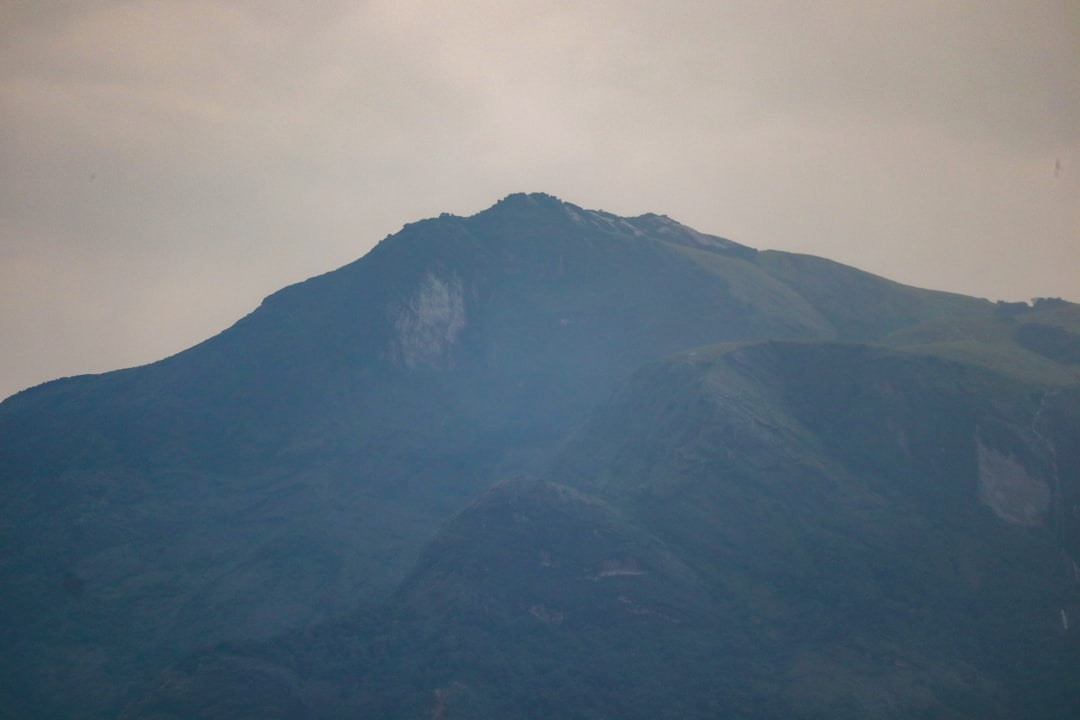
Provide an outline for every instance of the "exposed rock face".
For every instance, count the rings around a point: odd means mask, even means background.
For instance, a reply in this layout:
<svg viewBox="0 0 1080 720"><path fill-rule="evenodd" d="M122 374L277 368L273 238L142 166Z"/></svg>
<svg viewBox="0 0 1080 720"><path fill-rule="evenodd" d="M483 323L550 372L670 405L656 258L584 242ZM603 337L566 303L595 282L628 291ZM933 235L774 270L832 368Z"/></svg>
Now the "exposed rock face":
<svg viewBox="0 0 1080 720"><path fill-rule="evenodd" d="M466 326L465 300L462 281L455 273L442 277L428 271L421 280L413 296L392 310L392 318L397 331L392 352L394 360L409 369L428 367L435 369L443 369L453 366L451 351L459 335Z"/></svg>
<svg viewBox="0 0 1080 720"><path fill-rule="evenodd" d="M1030 475L1020 462L978 441L979 491L979 500L990 508L1006 522L1023 526L1040 526L1044 524L1051 499L1050 488L1045 482Z"/></svg>

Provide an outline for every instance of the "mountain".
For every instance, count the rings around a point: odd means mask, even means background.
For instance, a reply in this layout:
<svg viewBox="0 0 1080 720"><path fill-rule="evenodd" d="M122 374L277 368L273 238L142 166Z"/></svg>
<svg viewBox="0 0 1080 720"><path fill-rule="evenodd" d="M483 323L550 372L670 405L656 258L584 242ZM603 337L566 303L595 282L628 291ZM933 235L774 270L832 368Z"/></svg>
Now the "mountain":
<svg viewBox="0 0 1080 720"><path fill-rule="evenodd" d="M1077 524L1062 513L1080 493L1080 465L1055 450L1076 434L1080 392L1041 389L958 363L860 345L771 342L695 350L640 370L622 384L574 437L543 480L499 483L443 526L394 595L379 608L277 640L208 650L185 661L125 713L125 718L236 717L236 706L257 707L261 717L542 718L776 718L1072 718L1080 704L1076 673L1080 643L1068 624L1080 615Z"/></svg>
<svg viewBox="0 0 1080 720"><path fill-rule="evenodd" d="M813 483L834 482L834 497L809 502L804 520L762 551L775 560L803 532L816 543L831 501L857 505L828 548L876 529L869 492L929 515L895 537L899 543L1005 536L984 557L1013 547L1013 531L1032 541L995 561L1028 563L1040 591L1062 580L1044 566L1047 546L1077 556L1067 509L1074 495L1076 410L1078 307L1061 301L1011 305L907 287L820 258L754 250L656 215L622 218L539 195L518 194L473 217L442 216L406 226L353 264L278 292L223 334L159 363L112 373L59 380L25 391L0 404L0 638L0 703L12 717L102 717L126 707L131 714L164 696L142 690L164 670L191 681L178 660L207 655L243 674L266 651L258 637L318 660L314 679L346 651L311 649L305 632L395 668L387 694L359 693L385 710L411 717L435 692L464 697L455 682L483 686L486 665L445 686L427 683L448 662L436 639L457 636L456 615L431 617L431 604L487 622L468 606L476 580L467 558L498 548L536 554L533 540L468 530L511 494L578 538L611 529L649 568L649 604L659 597L685 615L686 666L722 647L717 621L749 648L765 636L740 626L747 616L731 609L772 581L748 579L739 598L717 604L718 577L730 574L713 532L693 542L665 535L736 492L719 486L668 518L663 499L730 462L741 503L764 507L792 489L757 468L774 463ZM530 618L561 630L541 653L560 666L580 642L593 649L581 657L660 652L673 636L646 632L638 649L620 626L590 630L551 619L609 615L611 595L575 595L573 613L530 602ZM852 409L848 354L863 353L922 379L964 407L946 412L925 393L910 416L888 420L888 403ZM750 414L700 448L691 443L718 431L703 385L724 385ZM969 479L980 458L1011 478L1018 461L1038 483L1002 481L981 492L1007 500L981 505ZM523 670L499 692L466 692L479 715L513 707L534 675ZM945 520L928 509L949 501L988 522L936 537L919 534ZM333 705L283 692L281 682L262 682L284 693L262 703L268 711ZM259 659L254 679L300 677L293 660ZM916 461L899 452L896 422L919 452L949 440L949 452ZM221 688L237 713L246 698L213 673L195 674L196 687ZM651 426L670 465L642 475ZM486 583L544 589L496 562ZM718 369L759 352L765 379ZM488 602L516 619L483 631L495 638L517 624L515 599ZM983 387L1006 414L977 424ZM686 368L690 351L714 360L695 380ZM687 672L685 694L695 703L705 681ZM206 647L246 647L229 662ZM642 689L640 703L664 703L664 693ZM884 493L888 482L912 485L904 497ZM521 473L544 481L490 486ZM355 708L357 691L344 688L340 707ZM998 676L987 669L978 676L990 688ZM603 543L572 552L607 554ZM1009 513L1040 521L1014 525ZM1034 510L1009 510L1016 497ZM615 573L618 583L645 576ZM317 687L344 687L332 677Z"/></svg>

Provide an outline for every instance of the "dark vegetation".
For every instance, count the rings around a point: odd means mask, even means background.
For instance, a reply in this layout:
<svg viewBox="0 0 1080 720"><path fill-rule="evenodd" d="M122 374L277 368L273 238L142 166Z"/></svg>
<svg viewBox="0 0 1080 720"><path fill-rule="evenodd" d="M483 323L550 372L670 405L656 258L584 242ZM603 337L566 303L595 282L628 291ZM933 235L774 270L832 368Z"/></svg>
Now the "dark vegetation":
<svg viewBox="0 0 1080 720"><path fill-rule="evenodd" d="M1077 306L1052 298L1019 307L910 288L819 258L753 250L653 215L625 218L588 211L543 195L514 195L472 218L443 217L409 225L352 265L278 292L231 329L183 353L146 367L57 381L21 393L0 404L0 718L345 718L1076 717L1080 610L1080 413Z"/></svg>
<svg viewBox="0 0 1080 720"><path fill-rule="evenodd" d="M1070 332L1063 328L1057 326L1038 323L1030 323L1019 326L1015 333L1016 342L1023 348L1059 363L1071 365L1080 365L1080 334Z"/></svg>

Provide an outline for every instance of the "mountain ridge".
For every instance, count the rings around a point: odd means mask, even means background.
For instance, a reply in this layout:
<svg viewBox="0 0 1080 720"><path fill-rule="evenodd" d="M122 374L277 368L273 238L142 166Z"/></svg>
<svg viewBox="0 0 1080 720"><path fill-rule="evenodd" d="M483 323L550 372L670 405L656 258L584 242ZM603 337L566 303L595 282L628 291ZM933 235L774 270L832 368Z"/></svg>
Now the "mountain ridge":
<svg viewBox="0 0 1080 720"><path fill-rule="evenodd" d="M989 301L903 286L830 261L748 248L653 214L623 219L539 194L516 194L467 219L448 215L408 224L352 264L280 290L229 329L183 352L147 366L42 384L0 402L0 582L16 590L0 599L6 646L15 649L0 661L0 692L12 707L48 707L64 717L97 717L129 700L124 690L197 648L273 635L346 614L358 603L391 598L439 527L493 483L519 474L544 475L565 441L616 388L616 383L642 366L716 342L751 343L773 340L887 342L923 353L974 357L998 373L1033 376L1048 387L1066 388L1080 380L1080 370L1066 362L1078 307L1071 304L1003 317ZM985 326L987 340L959 345L948 332ZM1054 399L1046 416L1066 428L1072 405ZM1067 334L1039 330L1016 334L1036 320ZM1058 432L1059 461L1068 460L1067 433Z"/></svg>

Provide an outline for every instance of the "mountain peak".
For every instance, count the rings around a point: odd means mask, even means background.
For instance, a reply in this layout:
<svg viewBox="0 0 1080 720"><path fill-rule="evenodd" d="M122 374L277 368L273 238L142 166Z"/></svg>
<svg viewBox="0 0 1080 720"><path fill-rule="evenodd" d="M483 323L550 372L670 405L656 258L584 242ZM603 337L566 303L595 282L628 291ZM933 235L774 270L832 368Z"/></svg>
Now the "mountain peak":
<svg viewBox="0 0 1080 720"><path fill-rule="evenodd" d="M523 219L530 219L539 217L556 218L571 218L584 211L580 208L564 201L557 197L546 193L538 192L527 193L520 192L508 195L489 208L476 214L472 218L501 217Z"/></svg>
<svg viewBox="0 0 1080 720"><path fill-rule="evenodd" d="M132 688L199 647L269 637L341 616L357 603L394 596L402 613L449 607L433 634L460 650L460 611L499 612L498 637L541 639L543 666L563 669L571 652L583 669L550 674L553 698L575 688L611 694L595 713L628 718L677 713L667 700L683 695L715 717L730 668L694 657L741 659L771 636L749 634L732 648L733 627L801 637L822 667L844 666L827 646L851 597L863 598L866 618L898 624L925 608L924 569L964 601L966 576L1005 589L1035 587L1002 579L995 555L963 551L983 528L1020 562L1043 562L1029 575L1043 587L979 607L1033 609L1014 626L1034 640L1022 652L1056 641L1061 613L1080 617L1080 601L1032 603L1029 596L1066 597L1057 584L1060 552L1041 553L1061 531L1076 558L1075 523L1066 522L1080 461L1072 448L1080 399L1062 392L1036 394L1045 384L1080 380L1073 350L1080 321L1054 305L1004 314L985 301L910 288L823 259L755 251L652 213L629 217L580 207L544 193L517 193L470 217L444 215L409 224L350 265L278 291L230 329L164 361L121 372L57 381L0 402L0 615L8 619L0 662L0 704L12 717L112 717ZM831 340L892 343L917 349L1026 372L1040 385L916 364L892 354L874 364ZM731 355L702 367L628 375L677 354L693 367L714 357L705 345L785 340L805 343ZM668 668L697 667L681 690L655 680L650 658L669 658L668 648L690 652ZM947 502L961 524L953 537L915 532L946 516L914 513ZM916 554L890 551L939 544L964 555L927 568ZM396 635L388 651L410 669L427 640ZM877 532L888 499L896 497L897 543ZM558 483L505 485L480 495L496 481L527 474ZM834 530L845 517L855 551L841 554ZM471 659L434 654L430 667L454 668ZM624 694L639 685L657 700L649 708ZM906 564L888 575L845 572L890 566L898 556ZM896 667L890 649L875 641L885 671ZM499 658L504 651L485 644L472 658ZM421 672L415 694L430 699L429 676ZM974 400L944 390L964 380ZM868 555L866 537L885 549L881 561ZM420 716L397 709L352 716ZM574 636L581 630L593 649L583 655ZM746 678L782 687L785 676ZM597 669L590 684L563 682ZM367 636L353 639L361 654L373 647ZM482 692L503 698L501 679ZM1026 515L1008 503L1037 502ZM900 490L921 487L925 502ZM511 642L507 658L525 657Z"/></svg>
<svg viewBox="0 0 1080 720"><path fill-rule="evenodd" d="M754 256L756 250L724 238L700 232L663 214L647 213L634 217L625 217L601 210L586 209L542 192L526 193L522 192L508 195L493 206L473 217L505 214L510 217L533 217L541 215L566 221L581 227L603 232L638 237L649 237L682 246L747 257Z"/></svg>
<svg viewBox="0 0 1080 720"><path fill-rule="evenodd" d="M547 206L551 207L564 205L565 203L557 197L543 192L519 192L510 194L498 201L494 207L538 207Z"/></svg>

